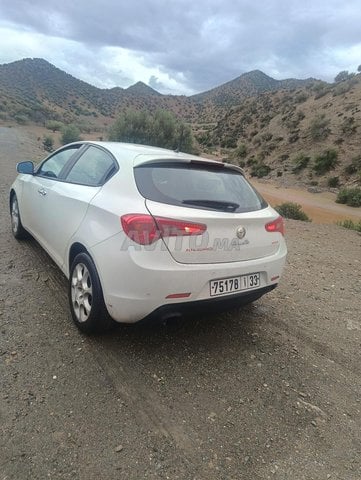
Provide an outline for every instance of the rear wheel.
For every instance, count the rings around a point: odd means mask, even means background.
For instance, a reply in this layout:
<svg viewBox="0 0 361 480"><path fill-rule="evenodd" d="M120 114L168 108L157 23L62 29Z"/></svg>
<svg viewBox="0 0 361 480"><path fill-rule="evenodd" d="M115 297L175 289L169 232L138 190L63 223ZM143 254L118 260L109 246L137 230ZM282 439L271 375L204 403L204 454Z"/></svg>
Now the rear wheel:
<svg viewBox="0 0 361 480"><path fill-rule="evenodd" d="M20 216L19 207L17 197L15 193L14 193L11 198L10 206L11 222L12 232L15 238L19 240L26 238L28 234L27 233L25 229L23 228Z"/></svg>
<svg viewBox="0 0 361 480"><path fill-rule="evenodd" d="M86 253L80 253L75 258L71 266L69 281L69 300L72 317L75 324L82 332L89 333L102 332L108 330L116 324L111 318L108 313L104 301L103 294L98 274L95 266L90 256Z"/></svg>

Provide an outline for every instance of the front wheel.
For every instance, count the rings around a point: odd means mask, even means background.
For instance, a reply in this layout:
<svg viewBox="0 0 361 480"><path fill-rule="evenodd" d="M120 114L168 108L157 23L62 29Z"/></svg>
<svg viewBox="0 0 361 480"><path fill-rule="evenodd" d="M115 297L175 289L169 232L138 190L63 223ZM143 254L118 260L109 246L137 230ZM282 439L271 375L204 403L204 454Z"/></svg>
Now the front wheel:
<svg viewBox="0 0 361 480"><path fill-rule="evenodd" d="M102 332L110 329L115 323L108 314L104 301L103 294L98 274L93 261L87 253L80 253L75 258L71 266L69 280L69 300L72 317L75 324L82 332L89 333Z"/></svg>
<svg viewBox="0 0 361 480"><path fill-rule="evenodd" d="M28 236L28 235L22 224L20 214L18 202L17 197L15 193L13 193L10 203L11 226L14 237L19 240L24 239Z"/></svg>

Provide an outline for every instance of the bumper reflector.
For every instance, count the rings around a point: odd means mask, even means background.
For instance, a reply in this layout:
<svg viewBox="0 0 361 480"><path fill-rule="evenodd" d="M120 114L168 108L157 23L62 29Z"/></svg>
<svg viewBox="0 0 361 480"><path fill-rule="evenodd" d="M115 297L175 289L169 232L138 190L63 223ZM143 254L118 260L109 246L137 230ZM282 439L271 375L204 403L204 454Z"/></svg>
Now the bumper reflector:
<svg viewBox="0 0 361 480"><path fill-rule="evenodd" d="M189 297L191 295L190 291L189 293L178 293L170 294L165 297L166 299L170 299L185 298Z"/></svg>

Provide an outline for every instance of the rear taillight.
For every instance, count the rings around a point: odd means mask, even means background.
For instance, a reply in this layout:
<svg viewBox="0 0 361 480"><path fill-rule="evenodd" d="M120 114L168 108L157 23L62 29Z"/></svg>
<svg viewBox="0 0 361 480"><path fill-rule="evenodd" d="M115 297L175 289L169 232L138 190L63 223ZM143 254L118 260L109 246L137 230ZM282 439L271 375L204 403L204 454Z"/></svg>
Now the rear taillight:
<svg viewBox="0 0 361 480"><path fill-rule="evenodd" d="M280 216L271 222L266 224L265 227L266 231L271 232L278 232L282 234L284 237L285 233L285 226L283 217Z"/></svg>
<svg viewBox="0 0 361 480"><path fill-rule="evenodd" d="M185 221L161 217L152 217L151 215L141 214L128 214L121 217L121 223L124 231L128 237L137 243L143 245L148 245L154 243L160 238L164 238L174 236L183 236L200 235L205 232L207 228L206 225Z"/></svg>

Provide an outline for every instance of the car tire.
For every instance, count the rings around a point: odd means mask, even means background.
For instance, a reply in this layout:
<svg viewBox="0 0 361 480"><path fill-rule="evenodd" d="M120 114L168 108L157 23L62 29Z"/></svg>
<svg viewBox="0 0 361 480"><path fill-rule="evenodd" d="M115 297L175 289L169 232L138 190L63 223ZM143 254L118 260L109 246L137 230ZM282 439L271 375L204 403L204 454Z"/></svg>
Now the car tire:
<svg viewBox="0 0 361 480"><path fill-rule="evenodd" d="M24 228L22 224L20 214L18 202L17 197L15 193L11 197L10 204L11 226L13 235L17 240L21 240L28 237L28 233Z"/></svg>
<svg viewBox="0 0 361 480"><path fill-rule="evenodd" d="M90 256L85 252L77 255L74 259L70 268L68 296L72 318L78 329L87 334L105 332L113 327L117 324L110 316L107 311L104 300L100 280L94 263Z"/></svg>

